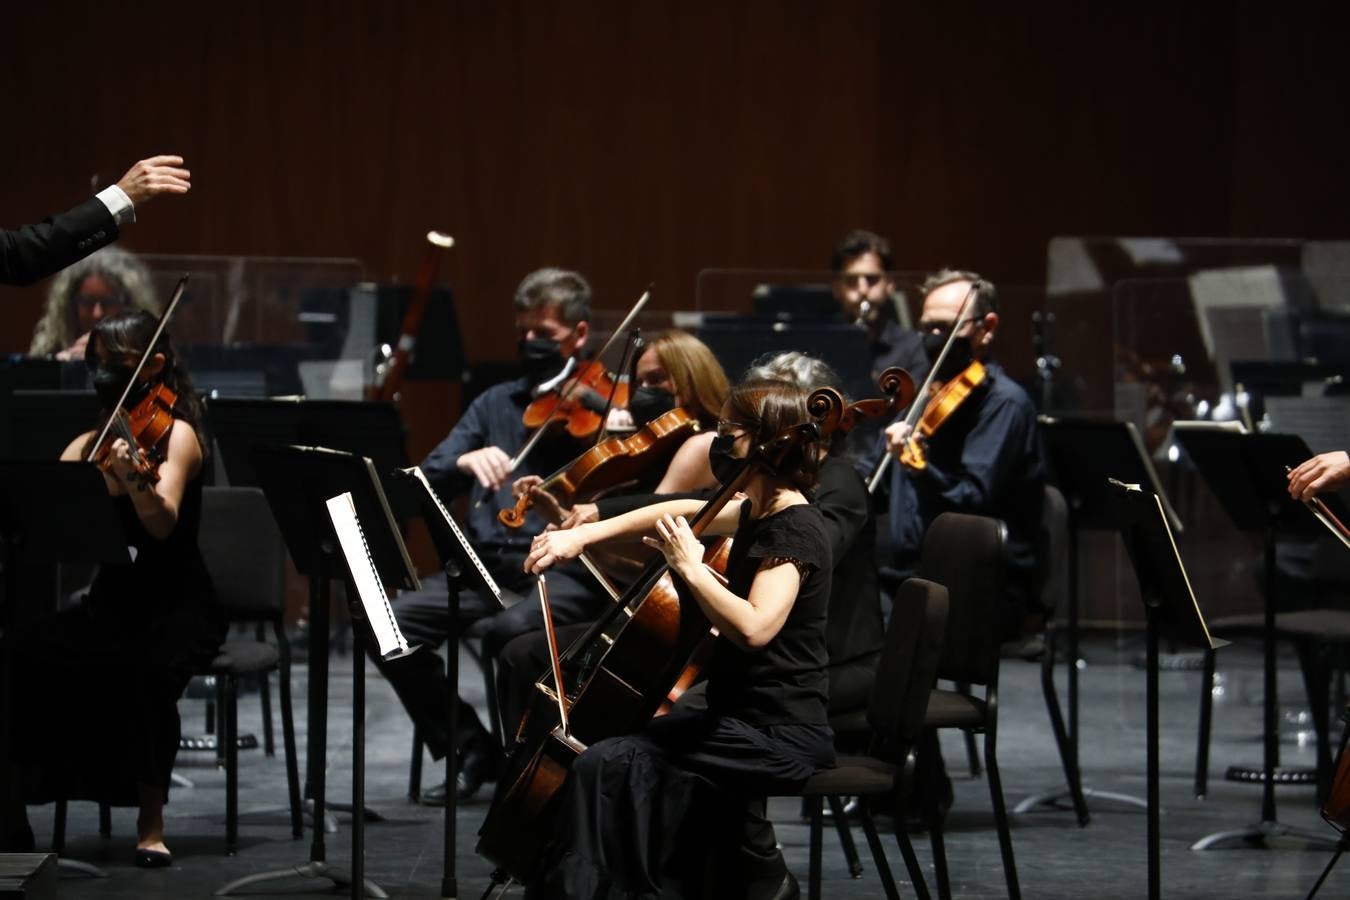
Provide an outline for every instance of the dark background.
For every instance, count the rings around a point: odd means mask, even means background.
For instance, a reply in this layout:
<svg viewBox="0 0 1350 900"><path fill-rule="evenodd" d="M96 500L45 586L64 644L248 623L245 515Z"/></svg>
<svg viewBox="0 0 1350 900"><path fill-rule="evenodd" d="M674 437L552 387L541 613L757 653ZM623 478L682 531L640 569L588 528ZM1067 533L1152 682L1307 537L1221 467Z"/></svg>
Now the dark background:
<svg viewBox="0 0 1350 900"><path fill-rule="evenodd" d="M158 152L181 152L194 172L189 198L155 201L126 235L124 246L143 252L358 257L372 279L411 281L431 226L457 236L440 277L455 288L471 361L511 356L514 337L499 315L522 274L545 263L576 267L592 278L599 307L623 308L652 280L658 308L691 307L696 272L707 266L825 267L831 242L850 226L871 226L893 239L901 269L961 264L1002 282L1043 282L1046 241L1056 233L1340 237L1350 234L1344 16L1334 4L1195 3L657 2L237 2L205 6L78 3L6 3L0 34L5 129L0 145L0 221L12 227L88 197L91 173L109 184L134 160ZM0 307L1 351L25 349L44 294L41 287L7 292Z"/></svg>

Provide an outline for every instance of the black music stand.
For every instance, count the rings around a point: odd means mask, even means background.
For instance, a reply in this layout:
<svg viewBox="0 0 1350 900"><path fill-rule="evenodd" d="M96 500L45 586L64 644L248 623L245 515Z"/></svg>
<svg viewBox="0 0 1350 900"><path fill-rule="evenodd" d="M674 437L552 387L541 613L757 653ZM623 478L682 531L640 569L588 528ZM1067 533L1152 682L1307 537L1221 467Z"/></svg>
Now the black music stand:
<svg viewBox="0 0 1350 900"><path fill-rule="evenodd" d="M387 897L384 891L364 876L364 664L359 629L352 629L356 645L353 654L353 714L352 857L350 873L329 866L325 860L324 829L328 656L328 616L331 580L347 573L326 506L327 499L349 491L366 534L371 557L385 586L412 589L420 587L371 460L326 448L256 446L250 461L297 570L308 578L311 610L307 766L307 789L313 801L313 840L308 864L252 875L231 882L215 892L219 897L253 885L297 875L312 878L326 878L339 885L350 885L354 899L364 896ZM348 590L355 619L360 603L354 591Z"/></svg>
<svg viewBox="0 0 1350 900"><path fill-rule="evenodd" d="M399 469L394 471L398 491L415 495L446 575L449 631L446 638L446 647L458 647L459 637L455 630L459 621L459 594L466 582L500 598L494 584L445 507L431 494L432 488L419 479L414 469ZM458 772L457 752L452 747L445 755L446 795L444 809L443 869L441 897L448 898L458 897L455 851L457 824L457 798L455 788ZM457 729L459 684L458 666L453 654L447 655L446 675L448 690L448 733L454 735Z"/></svg>
<svg viewBox="0 0 1350 900"><path fill-rule="evenodd" d="M63 563L126 564L132 562L121 524L101 472L94 464L45 460L30 462L0 462L0 539L4 546L5 599L0 615L7 631L12 626L21 588L20 567ZM10 717L9 687L14 682L7 671L0 674L0 730L0 753L8 756ZM105 872L89 863L61 858L58 866L96 877L107 877Z"/></svg>
<svg viewBox="0 0 1350 900"><path fill-rule="evenodd" d="M1132 423L1041 417L1040 425L1050 463L1069 510L1069 595L1065 630L1068 644L1067 699L1067 741L1073 777L1081 780L1065 789L1053 789L1027 796L1013 810L1021 815L1043 806L1054 806L1067 797L1072 800L1081 826L1088 823L1085 796L1143 807L1147 802L1131 795L1082 787L1078 756L1079 734L1078 724L1079 692L1078 680L1080 532L1085 530L1117 532L1117 515L1107 479L1116 478L1145 486L1159 496L1172 526L1178 532L1183 527L1165 494L1136 428ZM1059 701L1052 697L1051 717L1055 719ZM1048 687L1053 694L1053 680Z"/></svg>
<svg viewBox="0 0 1350 900"><path fill-rule="evenodd" d="M1286 469L1299 464L1313 455L1300 436L1284 434L1247 434L1229 429L1191 426L1173 428L1178 442L1190 457L1239 531L1260 533L1264 535L1263 710L1263 761L1259 776L1263 786L1261 820L1247 827L1209 834L1191 845L1194 850L1216 849L1234 842L1261 844L1273 837L1291 837L1318 844L1332 844L1321 834L1278 822L1274 794L1278 747L1275 609L1277 592L1275 551L1277 535L1320 535L1323 525L1288 494ZM1334 496L1327 500L1337 516L1344 518L1346 512Z"/></svg>
<svg viewBox="0 0 1350 900"><path fill-rule="evenodd" d="M1169 516L1159 495L1148 489L1111 480L1111 488L1115 497L1117 524L1133 564L1145 609L1147 623L1146 688L1148 864L1148 898L1156 900L1161 896L1160 849L1158 649L1162 625L1169 625L1180 640L1212 651L1229 643L1210 636L1193 593L1169 525Z"/></svg>

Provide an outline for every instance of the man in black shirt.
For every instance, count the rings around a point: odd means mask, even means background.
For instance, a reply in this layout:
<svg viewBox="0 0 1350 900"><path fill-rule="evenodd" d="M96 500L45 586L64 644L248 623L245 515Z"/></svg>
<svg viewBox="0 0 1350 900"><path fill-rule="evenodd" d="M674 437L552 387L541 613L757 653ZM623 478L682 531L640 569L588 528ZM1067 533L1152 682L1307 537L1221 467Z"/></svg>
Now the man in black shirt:
<svg viewBox="0 0 1350 900"><path fill-rule="evenodd" d="M475 399L446 438L429 454L420 467L447 506L455 496L468 492L470 510L465 534L511 605L503 611L485 591L462 591L456 634L480 619L492 617L482 640L482 653L491 658L512 638L543 626L533 578L521 570L533 538L546 524L532 509L521 529L509 529L496 518L498 509L515 504L509 486L514 477L549 474L581 453L586 447L555 426L512 472L511 457L523 447L529 435L521 416L540 386L560 374L565 360L579 354L587 340L591 288L579 273L546 267L527 276L516 291L514 309L525 376L490 387ZM430 652L421 652L390 662L376 661L405 705L434 756L441 757L452 743L448 731L448 693L442 659ZM409 643L436 647L450 635L444 575L423 578L424 590L401 595L392 606ZM575 563L550 571L548 586L553 619L559 624L593 620L606 605L592 581ZM489 773L497 751L471 706L460 700L454 746L462 751L459 796L470 797Z"/></svg>
<svg viewBox="0 0 1350 900"><path fill-rule="evenodd" d="M1008 530L1007 602L999 624L1004 637L1015 637L1028 614L1037 612L1032 586L1035 540L1040 521L1046 473L1034 406L1027 395L990 357L999 323L994 286L971 272L944 270L929 278L922 287L925 299L919 329L931 358L936 358L958 319L963 302L977 281L970 309L934 381L946 384L978 360L986 370L984 379L926 442L924 468L893 464L889 485L889 509L895 568L905 575L915 570L926 527L941 513L950 511L988 516L1004 520ZM885 431L886 448L898 462L910 432L904 422L896 422Z"/></svg>
<svg viewBox="0 0 1350 900"><path fill-rule="evenodd" d="M890 243L883 237L867 230L854 230L845 235L835 246L831 260L833 294L845 319L867 329L870 343L870 370L873 385L882 371L893 366L904 368L918 384L927 375L928 361L920 334L900 323L894 300L896 285L890 273L893 266L893 256ZM856 467L866 476L873 469L883 452L877 437L883 424L876 420L863 420L849 438Z"/></svg>

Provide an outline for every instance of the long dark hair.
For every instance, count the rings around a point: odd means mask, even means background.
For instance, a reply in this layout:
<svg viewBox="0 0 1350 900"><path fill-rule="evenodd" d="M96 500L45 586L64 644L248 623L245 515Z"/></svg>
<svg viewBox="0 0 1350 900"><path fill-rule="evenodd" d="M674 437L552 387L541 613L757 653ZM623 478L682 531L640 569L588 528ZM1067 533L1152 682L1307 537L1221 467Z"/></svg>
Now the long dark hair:
<svg viewBox="0 0 1350 900"><path fill-rule="evenodd" d="M102 345L106 357L128 354L140 356L149 344L158 323L158 317L146 311L137 309L124 311L101 320L94 327L85 348L85 362L91 370L98 365L97 345ZM203 428L202 406L187 370L175 352L166 329L160 336L154 347L154 352L165 354L165 366L156 378L177 395L174 415L192 425L205 458L209 446Z"/></svg>
<svg viewBox="0 0 1350 900"><path fill-rule="evenodd" d="M733 387L726 403L727 419L748 429L753 445L766 443L791 427L811 421L806 402L809 392L789 382L779 379L749 379ZM817 441L808 441L791 448L772 473L801 491L809 493L816 484L818 476Z"/></svg>

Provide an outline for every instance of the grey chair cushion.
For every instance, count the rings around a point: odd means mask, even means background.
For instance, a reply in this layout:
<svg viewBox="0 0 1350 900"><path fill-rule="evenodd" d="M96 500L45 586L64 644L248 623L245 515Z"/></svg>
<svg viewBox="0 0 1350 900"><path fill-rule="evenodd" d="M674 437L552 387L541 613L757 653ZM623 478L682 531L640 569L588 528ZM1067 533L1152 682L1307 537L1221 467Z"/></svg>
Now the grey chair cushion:
<svg viewBox="0 0 1350 900"><path fill-rule="evenodd" d="M277 647L269 643L256 641L227 641L221 647L217 655L206 671L214 674L247 674L270 670L279 664L279 652Z"/></svg>
<svg viewBox="0 0 1350 900"><path fill-rule="evenodd" d="M897 771L896 766L871 757L861 756L842 756L837 759L836 766L811 777L800 792L800 796L826 796L883 794L893 790Z"/></svg>

